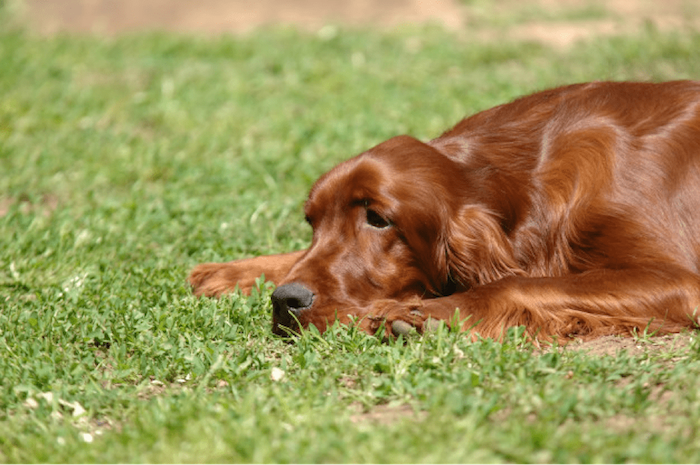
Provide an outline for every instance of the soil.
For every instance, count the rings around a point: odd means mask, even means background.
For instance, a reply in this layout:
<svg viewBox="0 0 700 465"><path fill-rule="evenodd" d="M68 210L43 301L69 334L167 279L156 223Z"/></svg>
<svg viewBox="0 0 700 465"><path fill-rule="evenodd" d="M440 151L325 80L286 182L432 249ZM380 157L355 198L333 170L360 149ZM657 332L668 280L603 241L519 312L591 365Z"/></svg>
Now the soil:
<svg viewBox="0 0 700 465"><path fill-rule="evenodd" d="M32 27L43 33L52 33L60 31L93 32L111 34L149 29L155 29L212 34L223 33L246 33L258 27L273 24L286 24L309 30L316 30L329 23L356 26L392 27L404 23L414 23L434 21L453 29L461 26L462 10L457 2L450 0L259 0L252 2L244 0L149 0L25 0L25 13Z"/></svg>
<svg viewBox="0 0 700 465"><path fill-rule="evenodd" d="M615 356L621 351L625 351L631 355L641 355L645 353L653 354L662 350L669 352L681 352L689 346L697 335L692 333L683 333L636 339L631 337L607 336L588 341L574 341L567 345L565 349L572 350L580 350L594 356L602 356L606 355Z"/></svg>
<svg viewBox="0 0 700 465"><path fill-rule="evenodd" d="M538 0L527 2L516 0L501 0L494 2L451 0L259 0L252 2L245 0L94 0L14 0L14 4L21 12L32 29L43 34L62 32L93 33L111 35L152 29L203 34L246 33L264 25L283 24L315 32L330 23L351 27L363 26L389 28L408 23L436 23L456 32L476 32L481 39L502 40L504 31L483 28L483 13L490 17L512 17L514 12L520 12L519 16L535 18L546 16L572 18L568 20L522 20L508 29L507 36L512 39L538 40L559 47L566 47L579 40L595 36L617 34L654 25L659 30L700 27L700 4L695 0L666 0L659 2L644 0ZM597 11L603 14L586 15L585 11Z"/></svg>

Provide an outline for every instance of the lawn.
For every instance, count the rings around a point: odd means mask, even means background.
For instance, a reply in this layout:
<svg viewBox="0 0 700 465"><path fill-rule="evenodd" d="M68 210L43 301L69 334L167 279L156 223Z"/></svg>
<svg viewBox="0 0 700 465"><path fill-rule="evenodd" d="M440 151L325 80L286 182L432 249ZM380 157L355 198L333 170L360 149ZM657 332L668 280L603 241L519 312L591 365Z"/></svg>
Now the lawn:
<svg viewBox="0 0 700 465"><path fill-rule="evenodd" d="M232 295L219 300L193 298L184 280L196 263L295 250L307 245L311 236L300 208L313 181L333 165L396 134L407 133L423 139L434 138L464 116L539 89L586 80L662 80L700 77L700 34L686 31L662 32L651 27L625 36L592 39L564 49L526 41L491 40L425 26L386 31L327 29L318 34L273 27L245 36L202 37L148 33L109 38L70 36L38 37L15 25L0 8L0 178L0 462L699 462L700 450L700 342L695 334L660 339L643 334L608 355L569 348L533 348L515 328L502 344L487 340L474 343L444 329L425 337L388 342L337 326L322 336L311 329L291 344L270 332L270 284L251 296Z"/></svg>

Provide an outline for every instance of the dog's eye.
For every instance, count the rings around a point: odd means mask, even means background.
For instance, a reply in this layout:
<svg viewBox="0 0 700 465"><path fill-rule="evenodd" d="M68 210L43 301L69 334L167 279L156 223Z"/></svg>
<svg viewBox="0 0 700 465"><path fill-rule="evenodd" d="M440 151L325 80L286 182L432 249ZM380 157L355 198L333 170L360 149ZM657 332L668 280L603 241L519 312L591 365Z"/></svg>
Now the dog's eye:
<svg viewBox="0 0 700 465"><path fill-rule="evenodd" d="M391 223L386 219L381 216L375 211L371 209L366 209L367 220L367 224L373 227L381 229L389 227Z"/></svg>

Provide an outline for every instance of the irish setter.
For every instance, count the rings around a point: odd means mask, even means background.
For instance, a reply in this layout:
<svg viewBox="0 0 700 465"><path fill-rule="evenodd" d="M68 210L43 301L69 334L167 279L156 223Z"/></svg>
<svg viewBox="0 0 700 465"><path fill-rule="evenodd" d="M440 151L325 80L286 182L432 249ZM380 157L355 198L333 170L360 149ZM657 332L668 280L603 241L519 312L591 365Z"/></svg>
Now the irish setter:
<svg viewBox="0 0 700 465"><path fill-rule="evenodd" d="M422 332L441 320L484 337L500 338L507 327L524 325L529 335L539 339L585 337L645 331L676 332L699 325L695 314L700 302L700 82L683 81L662 83L599 82L566 86L530 95L464 119L440 137L425 143L408 136L397 136L333 168L316 182L303 209L314 236L307 250L224 263L198 265L188 277L196 295L217 296L239 287L248 292L261 274L278 286L272 295L274 332L280 334L313 324L322 332L335 319L374 334L383 323L389 331L404 334L409 325Z"/></svg>

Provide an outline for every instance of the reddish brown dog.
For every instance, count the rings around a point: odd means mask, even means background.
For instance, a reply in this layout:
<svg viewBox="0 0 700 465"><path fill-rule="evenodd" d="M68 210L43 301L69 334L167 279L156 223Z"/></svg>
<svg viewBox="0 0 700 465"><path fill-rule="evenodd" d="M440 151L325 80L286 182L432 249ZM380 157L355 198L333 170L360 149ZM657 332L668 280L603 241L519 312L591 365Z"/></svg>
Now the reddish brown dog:
<svg viewBox="0 0 700 465"><path fill-rule="evenodd" d="M674 332L697 326L696 311L700 303L700 82L594 83L573 85L537 93L471 116L428 144L407 136L395 137L335 167L316 182L305 205L306 219L313 229L313 240L308 250L218 264L201 264L188 277L196 295L217 296L240 286L245 293L262 273L278 286L273 295L273 332L284 334L286 329L313 324L322 331L336 319L374 333L383 322L398 332L409 324L422 331L428 318L453 322L456 308L464 330L499 339L505 328L523 324L530 335L541 339L596 336L644 331Z"/></svg>

